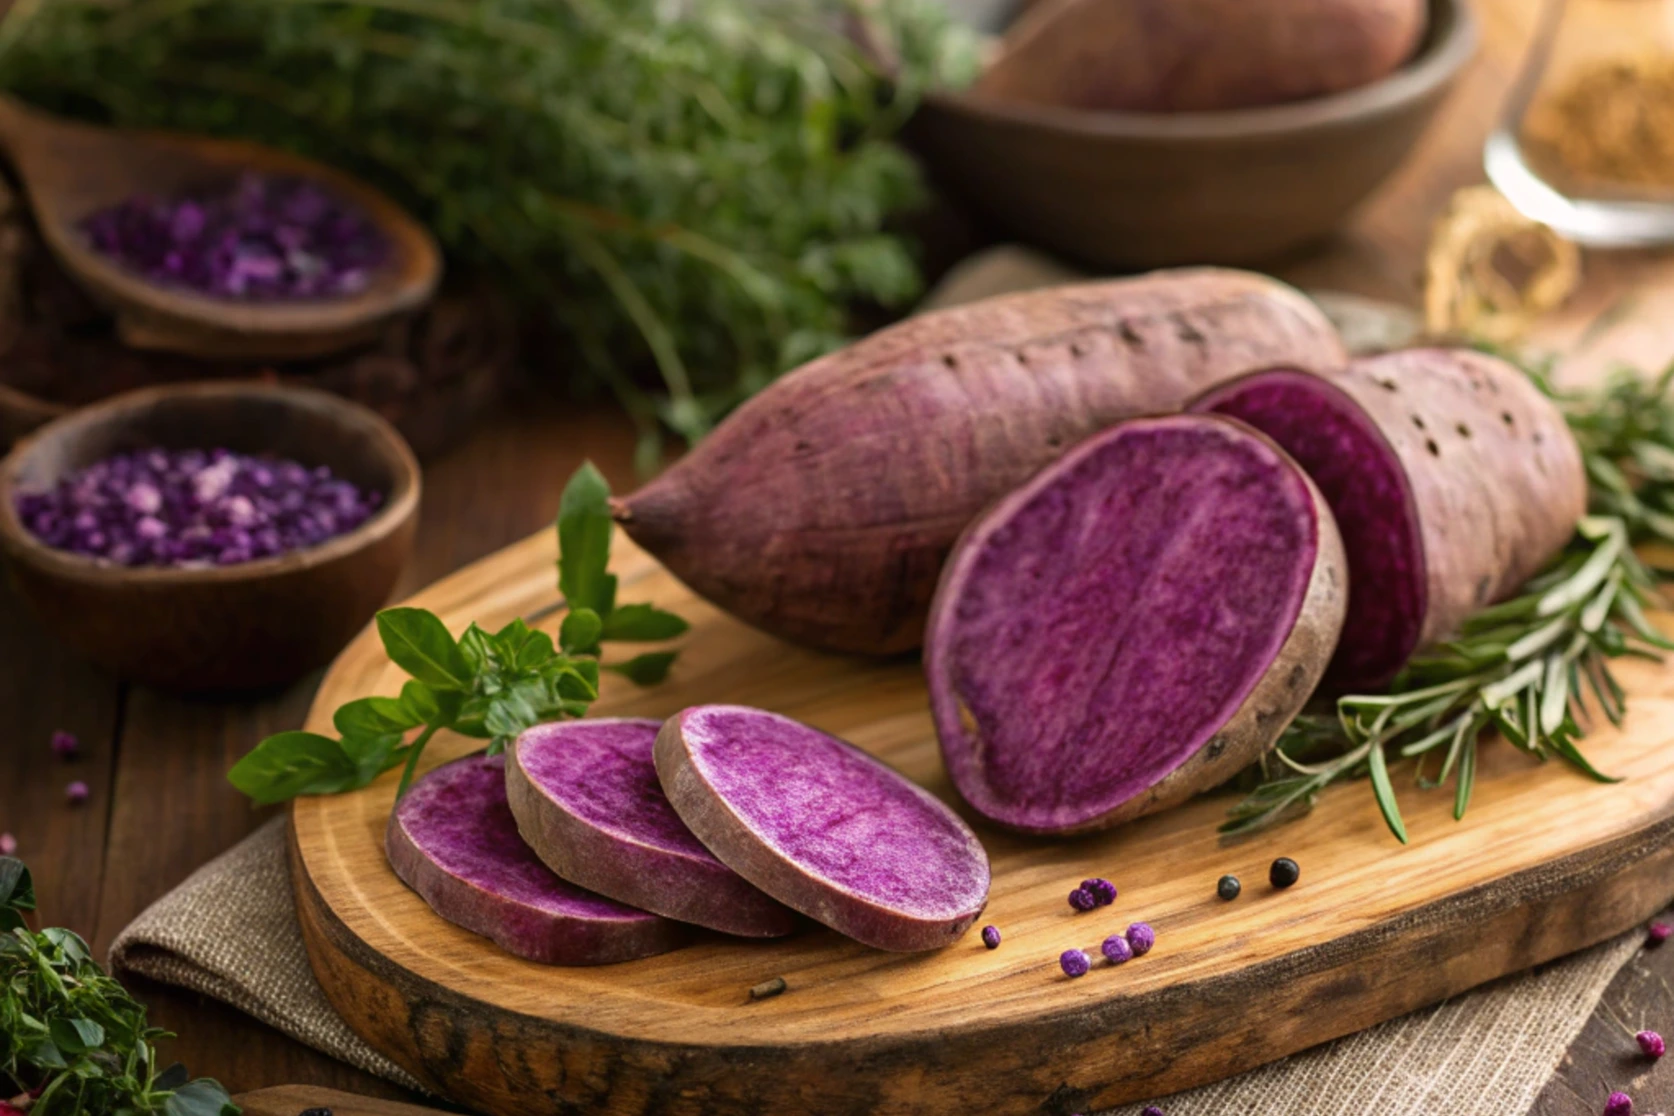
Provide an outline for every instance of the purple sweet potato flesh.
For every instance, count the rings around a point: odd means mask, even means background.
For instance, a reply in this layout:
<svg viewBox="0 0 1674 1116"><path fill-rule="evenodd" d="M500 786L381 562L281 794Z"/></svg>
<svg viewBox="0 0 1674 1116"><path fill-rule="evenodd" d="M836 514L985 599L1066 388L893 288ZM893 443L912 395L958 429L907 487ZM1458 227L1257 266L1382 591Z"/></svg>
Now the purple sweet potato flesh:
<svg viewBox="0 0 1674 1116"><path fill-rule="evenodd" d="M1314 689L1341 629L1344 592L1340 541L1318 494L1295 463L1264 437L1236 423L1199 415L1133 421L1089 439L987 513L963 538L942 578L927 634L925 668L938 736L954 785L974 808L996 822L1028 832L1057 833L1101 828L1169 805L1225 779L1265 750Z"/></svg>
<svg viewBox="0 0 1674 1116"><path fill-rule="evenodd" d="M882 949L908 951L934 949L954 941L972 925L986 904L990 880L988 859L975 835L947 806L891 768L848 743L781 715L742 706L711 705L689 708L668 721L657 738L656 761L660 779L683 820L725 863L783 903L861 942Z"/></svg>
<svg viewBox="0 0 1674 1116"><path fill-rule="evenodd" d="M386 835L386 853L395 873L444 919L493 940L509 953L542 963L576 966L620 962L667 952L688 940L689 927L596 895L557 878L522 842L506 799L504 758L475 755L438 768L416 782L391 816Z"/></svg>
<svg viewBox="0 0 1674 1116"><path fill-rule="evenodd" d="M552 870L567 880L620 901L668 917L741 936L770 937L791 933L798 921L793 912L764 894L716 858L685 825L664 793L652 757L660 721L641 719L594 719L538 725L519 736L507 765L507 793L523 839Z"/></svg>
<svg viewBox="0 0 1674 1116"><path fill-rule="evenodd" d="M1344 392L1316 376L1282 369L1249 377L1210 393L1194 409L1236 417L1272 437L1306 470L1331 507L1344 543L1350 569L1348 615L1338 651L1326 674L1326 685L1335 690L1356 689L1384 682L1405 663L1419 643L1426 612L1426 568L1416 507L1400 460L1370 417Z"/></svg>

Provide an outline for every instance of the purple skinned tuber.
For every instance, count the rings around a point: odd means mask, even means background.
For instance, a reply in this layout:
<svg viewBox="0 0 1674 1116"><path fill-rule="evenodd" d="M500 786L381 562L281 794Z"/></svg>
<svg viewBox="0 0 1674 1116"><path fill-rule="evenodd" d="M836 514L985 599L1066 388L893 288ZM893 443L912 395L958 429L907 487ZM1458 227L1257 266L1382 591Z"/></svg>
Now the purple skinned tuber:
<svg viewBox="0 0 1674 1116"><path fill-rule="evenodd" d="M1267 438L1243 425L1205 415L1131 421L1084 442L989 511L964 537L943 575L927 636L925 667L934 722L952 781L969 804L996 823L1034 834L1098 830L1167 807L1229 779L1267 750L1314 690L1341 632L1347 586L1342 546L1328 509L1301 469Z"/></svg>
<svg viewBox="0 0 1674 1116"><path fill-rule="evenodd" d="M659 781L652 753L661 721L638 719L593 719L537 725L518 737L506 766L508 799L524 840L550 868L564 879L621 902L671 918L743 937L775 937L791 933L798 917L726 866L693 835L668 801Z"/></svg>
<svg viewBox="0 0 1674 1116"><path fill-rule="evenodd" d="M513 955L542 963L571 966L606 964L662 954L685 943L691 931L681 924L591 893L556 877L521 840L505 796L504 758L477 755L437 768L415 783L391 816L386 835L386 853L393 869L441 918L494 941Z"/></svg>
<svg viewBox="0 0 1674 1116"><path fill-rule="evenodd" d="M945 804L888 766L846 742L781 715L742 706L710 705L688 708L669 720L658 734L654 760L663 786L679 815L704 844L732 869L784 904L864 944L895 951L930 950L950 944L971 927L987 903L990 865L977 836Z"/></svg>

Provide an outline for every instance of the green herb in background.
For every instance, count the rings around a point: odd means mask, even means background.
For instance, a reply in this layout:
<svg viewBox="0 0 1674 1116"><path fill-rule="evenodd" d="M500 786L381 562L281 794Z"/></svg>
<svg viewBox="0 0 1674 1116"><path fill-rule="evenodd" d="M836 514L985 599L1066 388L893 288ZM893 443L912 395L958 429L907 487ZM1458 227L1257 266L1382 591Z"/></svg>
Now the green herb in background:
<svg viewBox="0 0 1674 1116"><path fill-rule="evenodd" d="M63 928L30 932L22 916L36 907L30 874L21 861L0 857L0 1111L12 1104L34 1116L235 1116L240 1112L221 1085L209 1079L189 1080L183 1067L158 1068L155 1042L172 1036L147 1024L145 1009L92 960L88 947L78 936Z"/></svg>
<svg viewBox="0 0 1674 1116"><path fill-rule="evenodd" d="M17 0L0 28L0 84L52 109L127 125L164 126L247 138L306 153L364 175L413 208L433 229L456 263L487 264L548 309L577 350L552 364L567 375L578 358L590 382L613 389L642 427L642 464L656 460L660 425L690 439L781 371L842 343L855 302L900 306L919 292L920 278L909 248L889 224L923 199L914 163L891 141L927 85L973 76L976 53L937 0L372 0ZM653 367L660 386L645 391L633 374ZM889 59L887 79L869 53Z"/></svg>
<svg viewBox="0 0 1674 1116"><path fill-rule="evenodd" d="M389 659L411 676L398 695L360 698L341 706L333 716L338 738L305 731L284 732L267 738L231 769L229 780L259 805L273 804L306 794L333 794L366 786L387 770L403 767L398 794L405 795L425 748L436 733L445 729L488 741L490 754L498 753L523 730L539 723L583 716L597 696L600 666L646 686L662 680L678 653L655 651L618 663L600 663L603 641L662 641L682 635L688 627L680 617L645 604L616 605L616 578L607 571L613 526L608 507L609 489L600 473L588 462L572 477L563 494L557 525L560 549L559 582L568 610L556 641L519 618L492 634L474 623L456 640L437 616L419 608L386 608L375 621Z"/></svg>

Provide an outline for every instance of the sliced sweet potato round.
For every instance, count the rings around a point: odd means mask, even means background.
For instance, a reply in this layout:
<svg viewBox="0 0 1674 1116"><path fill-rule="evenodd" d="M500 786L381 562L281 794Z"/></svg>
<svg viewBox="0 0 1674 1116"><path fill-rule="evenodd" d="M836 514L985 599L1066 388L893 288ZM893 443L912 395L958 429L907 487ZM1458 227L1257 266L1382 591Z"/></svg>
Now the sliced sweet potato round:
<svg viewBox="0 0 1674 1116"><path fill-rule="evenodd" d="M1069 833L1103 828L1168 806L1226 780L1269 748L1311 694L1327 664L1342 626L1347 586L1340 538L1324 501L1299 467L1271 441L1244 425L1203 415L1130 421L1085 441L985 514L963 537L941 579L927 634L925 666L932 710L946 765L958 790L977 811L1000 824L1032 833Z"/></svg>
<svg viewBox="0 0 1674 1116"><path fill-rule="evenodd" d="M612 963L661 954L686 943L691 928L586 891L555 876L521 841L505 795L504 758L476 755L439 767L416 782L392 814L386 832L386 854L395 873L442 918L494 941L511 954L542 963L576 966Z"/></svg>
<svg viewBox="0 0 1674 1116"><path fill-rule="evenodd" d="M860 942L889 951L930 950L949 944L969 929L986 904L990 880L988 858L973 831L941 801L891 768L844 741L781 715L743 706L711 705L689 708L667 721L658 736L654 755L662 784L679 815L708 847L738 873L781 902Z"/></svg>
<svg viewBox="0 0 1674 1116"><path fill-rule="evenodd" d="M797 924L796 915L726 866L687 828L663 792L652 757L660 721L640 719L594 719L538 725L519 736L505 766L507 792L522 838L549 868L565 879L622 902L671 918L740 936L769 937L789 934Z"/></svg>

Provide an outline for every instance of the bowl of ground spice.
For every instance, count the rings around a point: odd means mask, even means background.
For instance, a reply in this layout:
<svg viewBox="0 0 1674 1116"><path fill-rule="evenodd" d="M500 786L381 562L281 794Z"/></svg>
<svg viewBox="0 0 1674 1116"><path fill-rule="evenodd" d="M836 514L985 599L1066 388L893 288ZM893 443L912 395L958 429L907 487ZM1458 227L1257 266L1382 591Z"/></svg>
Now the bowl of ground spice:
<svg viewBox="0 0 1674 1116"><path fill-rule="evenodd" d="M130 392L53 421L19 443L0 465L0 549L13 579L51 634L122 678L180 692L206 693L262 690L283 684L328 661L384 604L411 549L421 486L419 466L399 433L373 411L323 391L260 383L196 383Z"/></svg>

